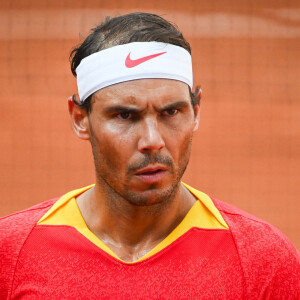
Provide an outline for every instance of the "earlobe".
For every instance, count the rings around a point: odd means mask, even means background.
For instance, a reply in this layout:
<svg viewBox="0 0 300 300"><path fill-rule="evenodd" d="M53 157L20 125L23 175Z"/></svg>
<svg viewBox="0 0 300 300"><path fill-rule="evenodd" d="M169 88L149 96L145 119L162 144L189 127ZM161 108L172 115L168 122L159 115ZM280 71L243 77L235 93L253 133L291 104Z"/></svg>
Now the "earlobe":
<svg viewBox="0 0 300 300"><path fill-rule="evenodd" d="M72 99L72 97L68 98L68 107L71 120L71 123L73 130L78 137L85 140L89 140L90 138L89 124L88 119L88 115L86 111L82 108L77 105Z"/></svg>

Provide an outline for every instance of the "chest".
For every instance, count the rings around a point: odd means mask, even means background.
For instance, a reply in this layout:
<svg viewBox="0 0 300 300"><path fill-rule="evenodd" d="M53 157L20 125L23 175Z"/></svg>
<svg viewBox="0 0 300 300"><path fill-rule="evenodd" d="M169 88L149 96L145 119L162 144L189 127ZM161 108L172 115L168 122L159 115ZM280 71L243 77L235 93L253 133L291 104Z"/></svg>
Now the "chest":
<svg viewBox="0 0 300 300"><path fill-rule="evenodd" d="M172 299L195 298L208 299L216 298L229 299L243 299L244 287L243 278L239 260L229 230L210 230L192 229L178 239L170 245L154 255L137 263L128 264L116 259L92 243L73 228L66 226L41 226L35 228L21 251L16 269L12 294L12 298L31 299L97 299L101 298L124 299L153 299L161 298Z"/></svg>

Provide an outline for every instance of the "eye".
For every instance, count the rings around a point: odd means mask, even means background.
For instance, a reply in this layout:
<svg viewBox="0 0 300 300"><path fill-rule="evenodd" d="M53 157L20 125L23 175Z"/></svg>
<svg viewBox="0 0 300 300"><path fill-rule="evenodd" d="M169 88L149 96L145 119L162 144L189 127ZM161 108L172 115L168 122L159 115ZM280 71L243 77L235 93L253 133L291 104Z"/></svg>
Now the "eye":
<svg viewBox="0 0 300 300"><path fill-rule="evenodd" d="M132 116L133 115L129 112L121 112L123 113L119 113L117 116L119 119L124 120L130 119Z"/></svg>
<svg viewBox="0 0 300 300"><path fill-rule="evenodd" d="M164 113L168 116L173 116L177 114L178 113L178 109L172 108L168 109L165 111L166 112Z"/></svg>

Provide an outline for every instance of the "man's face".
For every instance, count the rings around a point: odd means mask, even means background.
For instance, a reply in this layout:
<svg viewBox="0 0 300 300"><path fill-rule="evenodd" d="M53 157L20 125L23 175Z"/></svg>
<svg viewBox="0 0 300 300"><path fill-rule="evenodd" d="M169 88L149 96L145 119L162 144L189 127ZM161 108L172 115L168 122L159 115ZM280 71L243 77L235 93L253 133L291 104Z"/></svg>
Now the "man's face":
<svg viewBox="0 0 300 300"><path fill-rule="evenodd" d="M199 114L199 106L192 107L188 86L184 83L178 81L165 79L142 79L122 83L107 87L97 92L93 96L92 110L89 116L89 133L93 151L97 179L97 183L108 186L112 193L116 192L132 204L140 206L160 203L172 198L176 191L189 160L193 131L197 129Z"/></svg>

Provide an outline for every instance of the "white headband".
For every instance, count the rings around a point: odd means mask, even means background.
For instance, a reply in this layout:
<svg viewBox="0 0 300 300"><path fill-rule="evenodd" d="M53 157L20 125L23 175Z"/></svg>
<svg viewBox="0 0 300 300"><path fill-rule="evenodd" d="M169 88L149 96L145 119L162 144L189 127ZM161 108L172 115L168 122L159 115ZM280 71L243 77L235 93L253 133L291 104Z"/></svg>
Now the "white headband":
<svg viewBox="0 0 300 300"><path fill-rule="evenodd" d="M186 83L192 90L193 80L192 65L191 56L188 51L181 47L170 44L155 42L135 42L127 44L120 45L100 51L84 58L76 69L78 90L81 102L82 102L89 96L95 92L105 87L118 83L137 79L152 78L160 78L178 80Z"/></svg>

